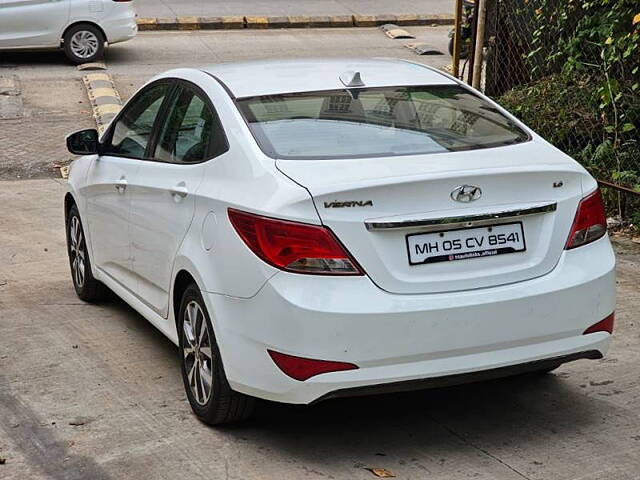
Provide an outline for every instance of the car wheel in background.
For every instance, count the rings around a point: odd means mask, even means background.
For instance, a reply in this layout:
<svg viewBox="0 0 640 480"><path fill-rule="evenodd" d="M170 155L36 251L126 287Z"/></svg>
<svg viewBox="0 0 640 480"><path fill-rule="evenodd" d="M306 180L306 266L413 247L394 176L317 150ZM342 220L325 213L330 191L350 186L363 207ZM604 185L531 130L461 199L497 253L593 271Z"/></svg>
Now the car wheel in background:
<svg viewBox="0 0 640 480"><path fill-rule="evenodd" d="M228 384L208 313L199 290L195 284L191 284L185 289L179 309L178 330L182 374L187 396L194 413L205 423L214 425L244 420L252 414L255 404L255 399L232 390Z"/></svg>
<svg viewBox="0 0 640 480"><path fill-rule="evenodd" d="M83 229L79 213L77 208L74 204L70 209L67 218L66 228L67 246L73 284L78 297L83 300L89 302L94 302L103 298L107 288L100 282L93 277Z"/></svg>
<svg viewBox="0 0 640 480"><path fill-rule="evenodd" d="M64 51L69 60L73 63L78 64L93 62L102 57L104 50L105 39L103 34L96 26L89 24L78 24L68 29L64 36L63 41Z"/></svg>
<svg viewBox="0 0 640 480"><path fill-rule="evenodd" d="M459 58L463 60L466 59L469 55L470 46L470 42L463 39L463 41L460 50ZM453 56L454 48L454 39L455 38L451 37L448 44L448 50L450 55Z"/></svg>

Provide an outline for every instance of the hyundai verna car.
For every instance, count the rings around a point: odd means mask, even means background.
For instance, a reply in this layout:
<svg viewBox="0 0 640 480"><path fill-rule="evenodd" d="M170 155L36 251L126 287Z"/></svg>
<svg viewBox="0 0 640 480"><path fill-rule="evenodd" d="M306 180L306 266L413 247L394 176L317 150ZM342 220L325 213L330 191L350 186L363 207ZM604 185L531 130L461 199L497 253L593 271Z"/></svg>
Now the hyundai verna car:
<svg viewBox="0 0 640 480"><path fill-rule="evenodd" d="M607 350L613 326L615 302L614 256L606 231L605 211L596 182L580 165L538 136L491 100L449 76L426 66L397 59L268 61L171 70L152 79L131 98L100 139L94 129L77 132L66 139L71 152L84 155L72 164L65 204L68 251L75 290L82 300L95 301L107 286L178 345L186 393L196 415L211 425L247 418L257 398L303 405L333 397L424 388L533 371L546 372L569 360L601 358Z"/></svg>
<svg viewBox="0 0 640 480"><path fill-rule="evenodd" d="M125 41L135 37L137 31L136 16L132 0L58 0L52 1L34 0L28 1L0 0L0 50L62 49L70 61L77 64L92 62L102 56L105 43L111 44Z"/></svg>

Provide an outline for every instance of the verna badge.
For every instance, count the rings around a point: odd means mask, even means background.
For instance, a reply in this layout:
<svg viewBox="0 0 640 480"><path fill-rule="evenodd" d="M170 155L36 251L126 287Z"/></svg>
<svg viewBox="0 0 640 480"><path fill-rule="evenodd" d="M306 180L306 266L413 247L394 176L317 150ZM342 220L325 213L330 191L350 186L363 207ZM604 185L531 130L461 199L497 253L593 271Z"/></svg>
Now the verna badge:
<svg viewBox="0 0 640 480"><path fill-rule="evenodd" d="M336 201L329 202L324 202L324 208L335 208L356 207L362 207L373 206L372 200L367 200L345 201Z"/></svg>
<svg viewBox="0 0 640 480"><path fill-rule="evenodd" d="M471 185L462 185L455 188L451 193L451 198L456 201L464 203L468 203L480 199L482 195L482 191L480 187L475 186Z"/></svg>

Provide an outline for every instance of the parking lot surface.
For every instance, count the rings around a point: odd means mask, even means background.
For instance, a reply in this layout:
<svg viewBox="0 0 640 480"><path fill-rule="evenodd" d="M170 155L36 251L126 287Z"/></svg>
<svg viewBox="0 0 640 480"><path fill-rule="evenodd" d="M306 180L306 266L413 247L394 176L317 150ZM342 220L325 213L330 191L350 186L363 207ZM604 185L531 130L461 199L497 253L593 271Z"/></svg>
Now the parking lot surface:
<svg viewBox="0 0 640 480"><path fill-rule="evenodd" d="M371 468L385 468L400 479L563 480L637 480L640 476L640 330L637 323L640 306L640 246L622 238L615 239L618 262L618 302L615 334L609 356L599 361L577 361L545 376L526 376L437 390L330 401L309 407L263 403L252 421L234 427L210 428L193 417L184 393L176 347L117 297L98 305L85 304L76 297L71 283L65 249L62 206L64 186L52 164L71 160L64 150L63 135L93 123L79 72L55 53L12 55L0 56L0 76L15 75L20 85L22 115L0 120L0 289L0 476L3 480L46 479L172 479L190 478L259 480L306 479L374 479ZM367 55L422 59L374 29L322 31L206 32L149 33L110 50L106 62L124 98L153 74L177 66L273 56ZM447 27L416 30L444 49ZM427 63L446 64L446 57L429 57Z"/></svg>
<svg viewBox="0 0 640 480"><path fill-rule="evenodd" d="M7 460L0 468L0 479L177 479L195 475L213 479L375 479L366 468L383 467L402 479L637 479L640 468L640 384L637 371L640 354L637 314L640 307L640 248L629 242L618 243L619 300L616 330L609 356L599 361L577 361L543 377L528 376L439 390L331 401L310 407L263 404L255 419L241 426L213 429L193 418L183 390L176 348L132 309L116 298L99 305L84 304L74 294L65 257L61 180L48 179L0 182L0 313L0 457Z"/></svg>

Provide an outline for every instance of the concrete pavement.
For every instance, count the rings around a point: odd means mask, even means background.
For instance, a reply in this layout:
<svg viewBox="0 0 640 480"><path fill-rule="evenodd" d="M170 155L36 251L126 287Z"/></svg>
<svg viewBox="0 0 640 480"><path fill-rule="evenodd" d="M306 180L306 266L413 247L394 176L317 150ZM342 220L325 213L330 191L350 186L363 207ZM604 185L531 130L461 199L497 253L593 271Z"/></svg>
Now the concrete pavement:
<svg viewBox="0 0 640 480"><path fill-rule="evenodd" d="M584 360L569 364L546 376L530 376L437 390L333 401L309 407L263 404L255 419L241 426L213 429L193 418L183 391L176 348L139 315L117 299L91 306L78 300L72 288L64 244L61 180L0 181L0 270L0 459L0 476L3 480L208 479L272 480L328 479L365 480L376 478L367 468L386 468L399 479L430 480L476 479L481 480L637 480L640 469L640 384L636 367L640 361L640 340L636 314L640 308L640 247L629 242L618 243L619 300L615 333L609 357L599 361Z"/></svg>
<svg viewBox="0 0 640 480"><path fill-rule="evenodd" d="M393 2L386 0L179 0L135 0L136 11L140 17L212 16L299 16L350 15L357 14L366 15L389 14L425 14L429 13L438 14L453 14L453 0L397 0Z"/></svg>

